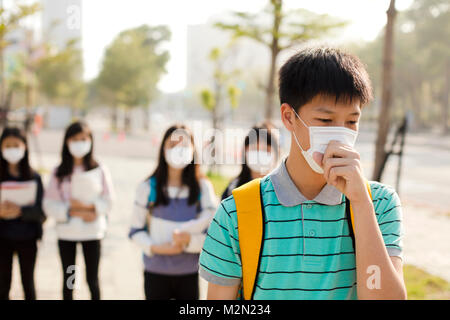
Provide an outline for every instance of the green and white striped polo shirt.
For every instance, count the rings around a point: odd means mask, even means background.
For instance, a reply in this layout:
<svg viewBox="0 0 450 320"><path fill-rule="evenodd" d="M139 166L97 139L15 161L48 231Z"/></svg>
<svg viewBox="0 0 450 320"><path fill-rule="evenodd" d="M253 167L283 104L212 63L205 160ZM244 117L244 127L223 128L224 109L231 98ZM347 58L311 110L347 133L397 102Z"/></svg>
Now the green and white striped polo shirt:
<svg viewBox="0 0 450 320"><path fill-rule="evenodd" d="M260 181L265 214L264 240L259 272L257 278L253 299L356 299L356 271L355 254L345 214L345 196L332 186L326 185L314 200L307 200L298 190L289 176L284 161L277 169ZM242 275L235 200L231 196L222 201L209 228L199 262L199 275L208 281L220 285L231 285L240 284ZM370 182L377 221L390 256L402 256L402 215L399 197L392 188L376 182Z"/></svg>

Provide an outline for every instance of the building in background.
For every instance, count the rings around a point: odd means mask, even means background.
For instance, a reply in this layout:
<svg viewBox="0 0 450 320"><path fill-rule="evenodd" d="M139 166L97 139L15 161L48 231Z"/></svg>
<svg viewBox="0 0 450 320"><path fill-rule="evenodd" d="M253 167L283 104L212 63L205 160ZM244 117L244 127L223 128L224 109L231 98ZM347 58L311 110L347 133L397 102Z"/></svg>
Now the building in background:
<svg viewBox="0 0 450 320"><path fill-rule="evenodd" d="M223 67L225 71L231 71L235 69L240 69L248 71L263 67L267 67L270 56L266 48L255 41L246 39L240 39L232 46L230 46L231 40L231 33L219 29L213 26L213 22L208 24L190 25L187 28L187 77L186 82L188 87L194 87L203 86L211 83L213 74L213 64L209 61L208 57L212 49L217 47L224 51L227 57ZM212 18L211 21L219 20Z"/></svg>
<svg viewBox="0 0 450 320"><path fill-rule="evenodd" d="M82 35L82 0L41 0L42 7L41 18L42 41L59 50L65 48L68 42L73 40L77 40L76 45L81 51L82 43L81 39ZM45 123L47 128L58 129L66 127L73 117L73 111L71 107L61 105L55 106L46 106Z"/></svg>
<svg viewBox="0 0 450 320"><path fill-rule="evenodd" d="M78 45L81 49L82 25L82 18L81 14L82 10L82 0L41 0L42 6L41 19L42 17L42 40L60 49L65 47L68 41L76 39L78 40Z"/></svg>
<svg viewBox="0 0 450 320"><path fill-rule="evenodd" d="M236 41L231 45L231 33L214 27L214 22L223 20L225 16L211 17L209 24L188 25L187 32L186 90L185 88L186 106L191 109L199 108L200 104L199 93L205 87L213 89L214 85L214 64L209 58L211 50L217 47L222 51L225 57L222 62L222 72L230 73L236 70L238 74L234 77L233 82L242 92L238 109L232 110L225 93L221 102L220 111L225 122L236 122L243 121L251 124L263 120L263 114L259 112L263 103L264 94L262 88L265 84L269 69L270 53L266 47L253 40L243 38ZM200 107L201 111L209 117L209 112Z"/></svg>

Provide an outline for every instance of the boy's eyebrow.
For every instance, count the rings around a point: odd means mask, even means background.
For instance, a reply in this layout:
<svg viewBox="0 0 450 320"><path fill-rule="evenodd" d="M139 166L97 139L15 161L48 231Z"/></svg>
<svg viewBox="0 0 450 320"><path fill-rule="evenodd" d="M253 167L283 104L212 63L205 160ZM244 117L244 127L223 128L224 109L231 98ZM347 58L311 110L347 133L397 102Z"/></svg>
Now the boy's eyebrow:
<svg viewBox="0 0 450 320"><path fill-rule="evenodd" d="M336 112L332 110L325 107L320 107L316 109L316 111L325 113L330 114L335 114ZM352 113L349 115L354 115L359 116L361 113L358 111L356 111Z"/></svg>

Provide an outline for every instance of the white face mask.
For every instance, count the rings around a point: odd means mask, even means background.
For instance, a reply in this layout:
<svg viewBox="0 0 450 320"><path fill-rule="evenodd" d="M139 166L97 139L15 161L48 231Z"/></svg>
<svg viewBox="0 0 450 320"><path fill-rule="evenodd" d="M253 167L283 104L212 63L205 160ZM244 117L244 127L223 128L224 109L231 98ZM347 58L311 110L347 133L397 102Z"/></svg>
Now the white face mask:
<svg viewBox="0 0 450 320"><path fill-rule="evenodd" d="M20 162L20 160L22 160L25 154L25 148L21 147L16 147L14 148L7 148L2 151L4 159L9 163L12 164L16 164Z"/></svg>
<svg viewBox="0 0 450 320"><path fill-rule="evenodd" d="M183 169L192 162L194 150L193 150L192 146L187 147L185 146L176 146L170 149L165 149L165 158L168 164L172 167L176 169Z"/></svg>
<svg viewBox="0 0 450 320"><path fill-rule="evenodd" d="M294 112L299 120L303 123L303 125L309 129L310 147L307 151L303 150L296 136L294 130L293 132L295 140L307 162L314 171L322 175L324 172L321 166L313 159L313 155L315 152L324 153L330 141L335 140L340 142L353 148L359 132L344 127L316 126L312 126L308 127L305 123L294 110Z"/></svg>
<svg viewBox="0 0 450 320"><path fill-rule="evenodd" d="M91 149L92 143L89 139L85 141L78 141L70 142L68 145L69 150L72 156L78 158L82 158L86 156L90 151Z"/></svg>
<svg viewBox="0 0 450 320"><path fill-rule="evenodd" d="M274 165L274 156L272 152L253 150L249 150L246 155L246 163L249 168L256 173L264 175L270 172Z"/></svg>

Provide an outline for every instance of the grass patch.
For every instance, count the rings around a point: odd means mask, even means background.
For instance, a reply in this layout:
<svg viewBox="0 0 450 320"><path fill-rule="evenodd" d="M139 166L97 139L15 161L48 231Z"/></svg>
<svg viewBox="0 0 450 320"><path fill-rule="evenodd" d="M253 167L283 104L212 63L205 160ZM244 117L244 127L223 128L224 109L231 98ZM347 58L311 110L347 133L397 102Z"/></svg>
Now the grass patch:
<svg viewBox="0 0 450 320"><path fill-rule="evenodd" d="M222 194L225 190L230 182L231 182L231 178L225 177L219 174L209 172L207 175L213 186L216 194L219 198L220 199L222 195Z"/></svg>
<svg viewBox="0 0 450 320"><path fill-rule="evenodd" d="M404 265L404 277L409 300L445 300L450 299L450 283L439 277L430 274L421 269L411 265ZM212 173L208 173L208 177L213 184L216 194L220 197L223 192L231 180L232 179L221 175Z"/></svg>
<svg viewBox="0 0 450 320"><path fill-rule="evenodd" d="M404 265L404 277L407 289L408 297L409 300L445 300L450 299L450 283L443 279L437 276L432 275L428 273L421 269L411 265Z"/></svg>

